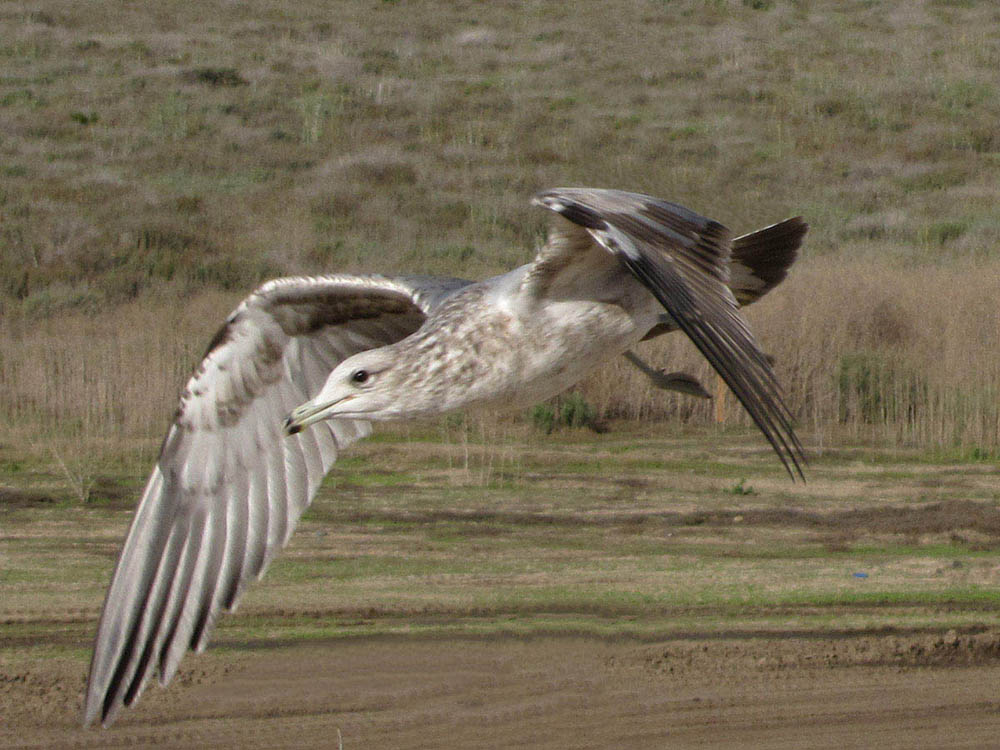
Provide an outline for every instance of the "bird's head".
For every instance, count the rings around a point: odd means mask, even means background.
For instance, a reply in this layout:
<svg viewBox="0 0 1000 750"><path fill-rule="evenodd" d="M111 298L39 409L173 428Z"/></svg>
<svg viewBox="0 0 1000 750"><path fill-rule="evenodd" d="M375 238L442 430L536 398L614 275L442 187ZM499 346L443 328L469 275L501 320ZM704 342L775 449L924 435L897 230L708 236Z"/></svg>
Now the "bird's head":
<svg viewBox="0 0 1000 750"><path fill-rule="evenodd" d="M394 384L394 366L398 360L392 346L364 351L347 358L333 369L319 393L312 399L293 410L285 421L285 431L291 435L318 421L331 418L346 418L391 419L401 410L397 390Z"/></svg>

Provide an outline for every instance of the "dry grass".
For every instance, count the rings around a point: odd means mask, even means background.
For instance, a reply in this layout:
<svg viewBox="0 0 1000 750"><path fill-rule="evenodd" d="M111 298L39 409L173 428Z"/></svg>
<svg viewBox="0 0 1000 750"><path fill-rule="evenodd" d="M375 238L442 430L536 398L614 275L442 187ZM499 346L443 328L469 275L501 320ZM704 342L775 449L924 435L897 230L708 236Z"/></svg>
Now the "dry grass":
<svg viewBox="0 0 1000 750"><path fill-rule="evenodd" d="M818 3L706 0L552 3L306 2L282 10L265 3L134 6L53 1L6 3L0 22L0 442L27 434L156 441L173 409L175 394L217 322L247 289L269 275L330 270L418 271L480 277L526 261L544 232L544 216L526 205L529 193L546 186L577 183L632 188L679 200L742 231L798 212L812 224L805 257L787 283L750 315L767 349L776 355L794 412L821 445L838 435L993 455L1000 444L1000 389L996 186L1000 180L997 9L993 2L826 0ZM623 363L612 364L583 387L605 414L710 420L709 406L651 392ZM654 357L706 374L682 342L670 341Z"/></svg>
<svg viewBox="0 0 1000 750"><path fill-rule="evenodd" d="M835 437L964 452L984 459L1000 449L1000 309L1000 261L958 262L945 266L927 267L867 259L848 262L835 256L804 260L787 283L767 301L746 311L766 350L775 356L780 379L785 385L793 410L818 449ZM605 410L624 416L672 416L703 423L713 418L715 405L679 396L666 397L648 386L623 363L617 363L587 383L588 393ZM668 342L650 344L654 360L671 369L687 369L709 384L716 378L690 344L675 334ZM726 419L747 421L735 399L726 399Z"/></svg>

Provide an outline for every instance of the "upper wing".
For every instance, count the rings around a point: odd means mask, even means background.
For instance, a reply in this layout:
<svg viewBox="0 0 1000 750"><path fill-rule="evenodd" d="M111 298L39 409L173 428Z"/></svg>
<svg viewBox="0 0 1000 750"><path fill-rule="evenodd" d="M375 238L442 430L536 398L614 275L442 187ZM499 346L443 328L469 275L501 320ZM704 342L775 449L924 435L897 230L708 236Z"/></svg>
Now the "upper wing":
<svg viewBox="0 0 1000 750"><path fill-rule="evenodd" d="M282 420L291 409L314 396L337 363L356 352L398 341L418 329L429 311L465 281L440 279L334 276L280 279L265 284L239 305L213 339L188 383L138 507L112 579L98 629L87 689L85 723L98 718L109 725L122 706L134 703L157 668L162 685L170 682L187 648L204 649L220 609L233 610L246 584L259 576L288 539L340 449L371 432L368 421L331 419L289 438L283 435Z"/></svg>
<svg viewBox="0 0 1000 750"><path fill-rule="evenodd" d="M773 447L791 476L802 475L804 454L772 368L738 310L738 304L730 287L731 246L728 229L683 207L643 195L610 190L560 188L539 193L533 201L557 213L573 224L555 227L535 266L547 269L541 276L570 263L571 256L587 245L587 238L614 255L659 301L733 391Z"/></svg>

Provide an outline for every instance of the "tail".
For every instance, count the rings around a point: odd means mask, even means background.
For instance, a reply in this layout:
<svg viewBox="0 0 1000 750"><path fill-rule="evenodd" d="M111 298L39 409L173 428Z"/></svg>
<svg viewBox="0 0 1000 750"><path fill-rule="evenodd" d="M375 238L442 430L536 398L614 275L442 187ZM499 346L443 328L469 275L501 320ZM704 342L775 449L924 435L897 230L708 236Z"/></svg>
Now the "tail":
<svg viewBox="0 0 1000 750"><path fill-rule="evenodd" d="M782 281L798 255L798 251L808 227L801 217L794 217L736 238L732 242L732 251L730 267L730 286L739 304L744 306L756 301Z"/></svg>

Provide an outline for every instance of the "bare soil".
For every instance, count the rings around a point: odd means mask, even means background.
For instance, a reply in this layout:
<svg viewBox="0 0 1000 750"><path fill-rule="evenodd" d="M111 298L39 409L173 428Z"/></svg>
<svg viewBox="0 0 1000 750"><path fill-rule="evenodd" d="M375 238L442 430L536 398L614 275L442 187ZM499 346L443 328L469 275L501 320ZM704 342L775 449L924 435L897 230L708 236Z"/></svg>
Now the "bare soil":
<svg viewBox="0 0 1000 750"><path fill-rule="evenodd" d="M797 634L695 633L665 642L612 641L574 636L521 639L365 639L307 643L219 643L211 653L189 659L178 679L167 690L153 689L109 730L79 728L82 678L79 660L39 659L23 671L0 675L0 746L11 748L156 746L265 748L338 747L338 731L344 748L662 748L666 747L869 748L995 748L1000 727L1000 633L951 631L947 633Z"/></svg>
<svg viewBox="0 0 1000 750"><path fill-rule="evenodd" d="M85 671L100 599L131 512L127 502L109 493L103 504L69 505L33 487L0 488L3 533L0 539L0 748L200 747L205 748L469 748L1000 748L1000 634L994 597L1000 528L994 465L954 465L923 472L924 465L871 466L845 495L844 464L829 464L803 488L770 490L767 479L749 473L750 495L727 492L741 475L655 474L638 467L611 490L589 475L526 475L515 491L483 489L449 495L424 485L447 485L431 472L401 493L398 485L353 489L341 481L314 508L279 561L236 616L225 618L206 654L188 655L168 689L152 688L109 729L80 727ZM541 581L631 593L636 599L531 597L536 578L520 582L524 570L548 571ZM761 602L741 605L713 587L712 576L757 584ZM669 569L690 556L704 563L670 579L681 600L661 597ZM479 624L504 634L460 637L445 629ZM518 617L549 634L517 635ZM863 569L872 577L848 588L841 579ZM370 450L384 463L399 461L382 443ZM329 623L336 638L310 634L314 623ZM357 575L337 567L346 559L366 564ZM530 567L488 567L515 557ZM416 567L376 565L403 556ZM621 635L638 622L645 639ZM643 564L652 556L659 561L646 580ZM558 483L572 483L578 494L559 494ZM455 580L475 595L452 595ZM783 598L784 590L805 591L801 597ZM367 631L352 635L355 620Z"/></svg>

